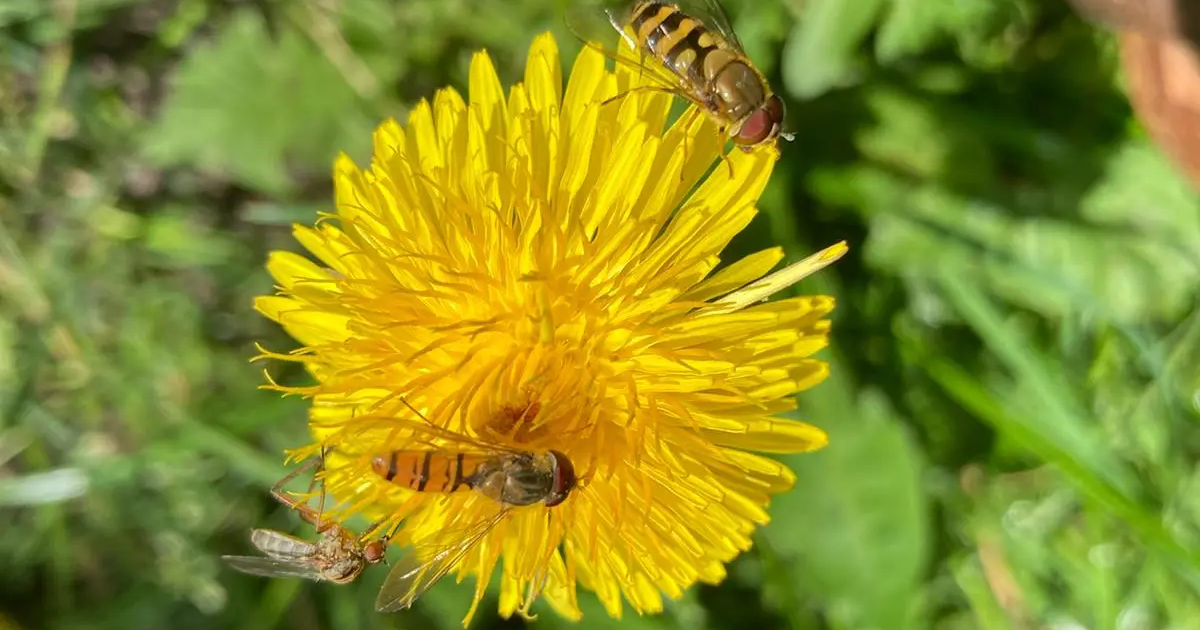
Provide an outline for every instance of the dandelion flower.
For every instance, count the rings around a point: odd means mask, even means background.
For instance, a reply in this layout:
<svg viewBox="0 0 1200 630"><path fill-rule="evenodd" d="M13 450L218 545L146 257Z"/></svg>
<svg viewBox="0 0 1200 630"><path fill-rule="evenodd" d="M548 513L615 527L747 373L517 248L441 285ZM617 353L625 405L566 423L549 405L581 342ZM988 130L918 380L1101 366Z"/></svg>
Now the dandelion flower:
<svg viewBox="0 0 1200 630"><path fill-rule="evenodd" d="M576 59L564 92L557 43L547 34L535 38L522 81L505 94L486 52L471 59L468 100L449 88L413 108L405 127L391 120L377 128L370 168L360 169L343 155L335 164L336 210L313 227L297 226L294 235L322 264L288 252L273 252L267 264L280 293L258 299L256 307L304 345L296 352L265 356L304 363L317 384L305 387L268 386L311 397L312 452L329 447L324 487L340 504L339 521L360 513L386 521L395 541L426 550L497 513L497 503L476 492L420 493L388 483L371 469L371 456L414 447L414 418L466 437L525 451L565 453L585 480L561 505L514 508L455 567L458 577L477 576L470 619L495 572L500 576L500 613L528 612L530 583L545 575L544 599L561 615L578 619L577 585L594 591L610 616L621 616L623 598L638 613L653 613L697 582L718 583L725 575L724 565L751 545L752 531L768 521L769 498L793 485L794 475L778 461L749 452L804 453L826 445L826 435L814 426L778 416L795 408L794 395L824 380L828 366L811 356L826 344L833 298L808 296L765 302L766 297L842 255L844 244L764 278L784 256L778 247L755 253L717 270L720 252L749 221L778 156L774 149L729 155L729 168L714 168L725 139L703 115L667 126L671 94L641 89L605 105L605 100L640 84L636 72L607 68L603 55L586 47Z"/></svg>

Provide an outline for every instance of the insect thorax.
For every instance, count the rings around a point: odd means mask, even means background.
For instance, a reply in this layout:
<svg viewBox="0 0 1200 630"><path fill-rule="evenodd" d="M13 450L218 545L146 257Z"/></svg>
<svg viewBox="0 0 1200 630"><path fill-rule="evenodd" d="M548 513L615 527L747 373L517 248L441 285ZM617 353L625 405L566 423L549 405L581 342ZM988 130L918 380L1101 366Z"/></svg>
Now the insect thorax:
<svg viewBox="0 0 1200 630"><path fill-rule="evenodd" d="M722 69L713 82L712 88L714 97L721 112L732 120L740 122L763 105L766 95L762 81L752 68L741 62L733 62Z"/></svg>
<svg viewBox="0 0 1200 630"><path fill-rule="evenodd" d="M531 505L541 502L551 493L553 485L553 472L549 458L527 454L517 454L499 458L482 466L477 474L480 480L474 487L482 494L491 499L506 505L519 506Z"/></svg>

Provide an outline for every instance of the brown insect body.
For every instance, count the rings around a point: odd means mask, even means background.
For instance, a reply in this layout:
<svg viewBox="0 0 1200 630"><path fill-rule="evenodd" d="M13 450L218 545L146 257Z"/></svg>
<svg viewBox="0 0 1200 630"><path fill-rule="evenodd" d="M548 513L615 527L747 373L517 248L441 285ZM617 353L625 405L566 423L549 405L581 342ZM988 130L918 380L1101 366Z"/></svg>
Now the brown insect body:
<svg viewBox="0 0 1200 630"><path fill-rule="evenodd" d="M361 537L332 521L325 521L320 511L285 494L281 487L301 472L312 469L321 460L313 459L282 479L271 490L272 497L282 504L296 511L304 521L313 524L320 536L315 542L304 540L271 529L254 529L251 533L251 543L266 556L223 556L224 560L234 568L245 573L265 577L293 577L344 584L355 580L368 565L384 561L387 545L386 537L368 541L367 536L375 530L378 524L371 526Z"/></svg>
<svg viewBox="0 0 1200 630"><path fill-rule="evenodd" d="M368 564L377 563L383 559L384 544L377 540L362 544L354 534L339 526L333 525L323 531L321 537L315 542L306 541L271 529L254 529L251 534L251 543L267 557L241 556L226 556L225 560L235 568L247 573L267 577L298 577L341 584L349 583L358 577Z"/></svg>

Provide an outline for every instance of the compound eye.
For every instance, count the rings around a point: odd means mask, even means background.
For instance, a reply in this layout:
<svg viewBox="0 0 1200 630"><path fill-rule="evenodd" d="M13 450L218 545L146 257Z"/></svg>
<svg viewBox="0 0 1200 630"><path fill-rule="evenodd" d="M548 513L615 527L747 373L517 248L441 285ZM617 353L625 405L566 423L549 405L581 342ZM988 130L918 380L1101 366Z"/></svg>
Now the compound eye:
<svg viewBox="0 0 1200 630"><path fill-rule="evenodd" d="M547 507L553 507L565 501L578 482L573 464L566 455L558 451L550 450L549 454L554 461L553 479L551 491L543 503Z"/></svg>
<svg viewBox="0 0 1200 630"><path fill-rule="evenodd" d="M741 128L735 140L738 145L751 146L761 144L770 140L777 136L782 126L784 115L784 106L782 100L777 96L773 95L767 99L762 107L749 116Z"/></svg>
<svg viewBox="0 0 1200 630"><path fill-rule="evenodd" d="M367 563L374 564L379 562L385 558L386 554L386 543L381 540L372 541L365 545L362 552L363 558Z"/></svg>

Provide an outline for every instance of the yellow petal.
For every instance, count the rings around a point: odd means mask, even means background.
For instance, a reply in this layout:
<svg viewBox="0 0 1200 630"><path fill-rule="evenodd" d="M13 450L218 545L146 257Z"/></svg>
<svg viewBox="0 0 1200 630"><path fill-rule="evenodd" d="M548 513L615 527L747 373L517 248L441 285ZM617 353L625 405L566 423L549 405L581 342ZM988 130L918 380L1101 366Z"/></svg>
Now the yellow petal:
<svg viewBox="0 0 1200 630"><path fill-rule="evenodd" d="M291 287L298 282L321 280L330 280L332 277L328 271L319 267L306 258L292 252L280 251L270 252L268 258L267 269L280 285L286 288Z"/></svg>
<svg viewBox="0 0 1200 630"><path fill-rule="evenodd" d="M746 256L722 269L681 296L680 300L693 301L703 301L722 295L746 285L768 273L785 255L781 247L775 247Z"/></svg>
<svg viewBox="0 0 1200 630"><path fill-rule="evenodd" d="M406 154L413 163L424 171L435 171L446 166L437 139L436 129L434 124L432 108L427 100L422 99L411 110L407 121L406 136L407 141Z"/></svg>
<svg viewBox="0 0 1200 630"><path fill-rule="evenodd" d="M343 341L349 337L348 323L350 318L331 313L316 311L291 299L283 297L267 296L255 299L256 310L282 325L288 333L302 342L310 346Z"/></svg>
<svg viewBox="0 0 1200 630"><path fill-rule="evenodd" d="M562 96L562 69L557 44L551 33L544 33L534 38L527 60L524 79L532 108L539 112L558 112Z"/></svg>
<svg viewBox="0 0 1200 630"><path fill-rule="evenodd" d="M787 288L838 260L849 250L847 244L843 241L810 256L748 286L741 290L727 296L720 302L722 312L739 309L770 296Z"/></svg>
<svg viewBox="0 0 1200 630"><path fill-rule="evenodd" d="M483 50L472 55L469 71L469 108L473 129L471 133L469 155L474 163L478 160L495 168L502 168L507 150L505 143L507 119L507 107L504 92L489 55ZM482 146L483 152L477 153Z"/></svg>
<svg viewBox="0 0 1200 630"><path fill-rule="evenodd" d="M778 418L760 418L740 423L723 425L719 427L704 427L703 431L706 437L720 445L746 450L776 453L794 453L816 451L827 445L828 437L824 431L806 423Z"/></svg>

